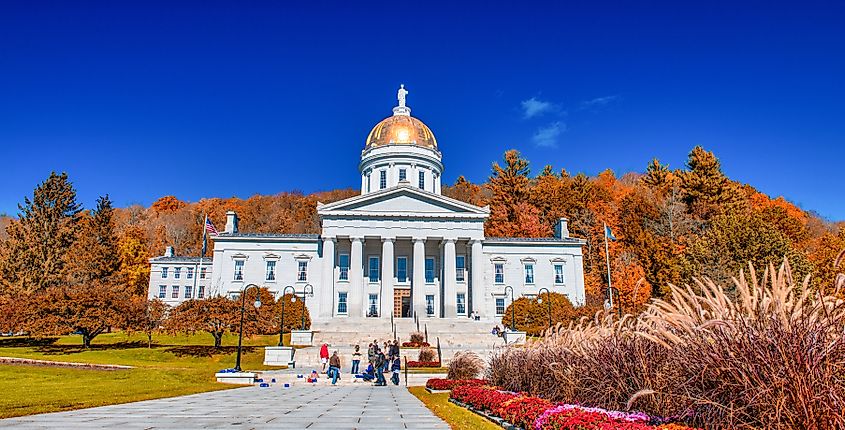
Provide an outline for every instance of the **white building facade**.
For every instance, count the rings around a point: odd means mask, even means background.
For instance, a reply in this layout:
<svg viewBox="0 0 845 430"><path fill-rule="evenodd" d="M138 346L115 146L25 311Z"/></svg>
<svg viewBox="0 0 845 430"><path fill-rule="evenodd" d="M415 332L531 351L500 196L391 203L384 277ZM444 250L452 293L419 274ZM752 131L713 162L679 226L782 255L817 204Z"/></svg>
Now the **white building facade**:
<svg viewBox="0 0 845 430"><path fill-rule="evenodd" d="M413 117L405 103L406 90L402 86L393 115L378 123L368 136L359 165L361 176L361 195L317 207L322 234L253 234L239 231L237 213L228 212L225 230L215 237L212 261L175 256L169 248L168 255L151 259L150 297L159 297L170 304L211 295L237 296L248 285L263 286L280 296L286 292L306 296L306 305L314 319L353 318L465 318L474 314L485 320L500 316L511 299L510 285L515 297L537 295L542 288L567 295L575 306L585 303L582 240L569 237L566 218L558 221L553 238L485 238L483 225L489 214L489 207L478 207L441 195L442 157L433 134L425 124ZM185 278L190 268L191 278Z"/></svg>

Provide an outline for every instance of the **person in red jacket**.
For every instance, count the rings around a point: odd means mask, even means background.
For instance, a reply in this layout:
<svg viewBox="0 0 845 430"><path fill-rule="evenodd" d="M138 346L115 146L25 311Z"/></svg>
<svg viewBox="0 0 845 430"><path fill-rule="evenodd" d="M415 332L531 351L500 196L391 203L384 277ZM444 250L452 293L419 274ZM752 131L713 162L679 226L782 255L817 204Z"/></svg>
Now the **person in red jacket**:
<svg viewBox="0 0 845 430"><path fill-rule="evenodd" d="M320 354L320 359L322 366L322 373L326 373L326 367L328 363L329 357L329 353L327 343L326 345L325 343L321 346L319 356Z"/></svg>

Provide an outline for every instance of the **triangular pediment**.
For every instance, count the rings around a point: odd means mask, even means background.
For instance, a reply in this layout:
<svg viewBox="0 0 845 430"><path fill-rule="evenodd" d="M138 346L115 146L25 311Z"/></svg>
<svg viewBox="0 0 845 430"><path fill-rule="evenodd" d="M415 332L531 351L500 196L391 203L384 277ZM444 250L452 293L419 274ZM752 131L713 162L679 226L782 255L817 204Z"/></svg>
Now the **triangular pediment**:
<svg viewBox="0 0 845 430"><path fill-rule="evenodd" d="M375 215L384 214L403 214L424 216L453 215L478 215L485 216L489 214L489 208L476 206L436 194L424 191L408 186L399 186L371 193L324 205L318 205L318 212L322 215L345 213L371 214Z"/></svg>

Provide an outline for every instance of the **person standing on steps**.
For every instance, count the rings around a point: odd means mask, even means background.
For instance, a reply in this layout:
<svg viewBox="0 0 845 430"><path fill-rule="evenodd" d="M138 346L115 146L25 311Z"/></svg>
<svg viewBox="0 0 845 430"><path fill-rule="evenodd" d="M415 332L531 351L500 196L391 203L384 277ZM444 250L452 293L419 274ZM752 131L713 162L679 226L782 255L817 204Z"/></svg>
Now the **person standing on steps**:
<svg viewBox="0 0 845 430"><path fill-rule="evenodd" d="M396 359L399 357L400 353L399 345L398 340L394 340L390 346L390 351L389 355L391 359Z"/></svg>
<svg viewBox="0 0 845 430"><path fill-rule="evenodd" d="M334 351L329 361L329 375L332 379L332 385L335 385L337 381L340 377L340 359L338 355L338 351Z"/></svg>
<svg viewBox="0 0 845 430"><path fill-rule="evenodd" d="M391 367L392 375L391 380L394 384L398 386L400 381L400 377L401 363L398 353L393 360Z"/></svg>
<svg viewBox="0 0 845 430"><path fill-rule="evenodd" d="M387 366L387 360L385 356L383 351L377 349L376 362L376 380L375 386L386 386L386 381L383 373Z"/></svg>
<svg viewBox="0 0 845 430"><path fill-rule="evenodd" d="M319 352L320 360L322 367L321 373L326 373L326 368L328 363L329 355L328 349L328 345L324 343L321 347Z"/></svg>
<svg viewBox="0 0 845 430"><path fill-rule="evenodd" d="M352 361L351 374L357 374L359 371L359 367L361 359L362 354L360 352L360 345L355 345L353 354L352 355Z"/></svg>

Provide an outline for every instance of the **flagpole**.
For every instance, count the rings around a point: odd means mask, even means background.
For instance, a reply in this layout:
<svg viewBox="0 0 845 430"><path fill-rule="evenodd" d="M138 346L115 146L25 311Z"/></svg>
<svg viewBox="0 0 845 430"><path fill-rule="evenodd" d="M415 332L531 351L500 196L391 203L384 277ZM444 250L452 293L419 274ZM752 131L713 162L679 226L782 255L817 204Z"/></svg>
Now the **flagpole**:
<svg viewBox="0 0 845 430"><path fill-rule="evenodd" d="M207 232L206 227L208 217L206 213L202 227L203 234L201 240L201 253L198 266L195 271L194 278L194 284L192 296L194 296L198 294L197 288L198 278L199 278L202 267L203 260L206 240L206 236Z"/></svg>
<svg viewBox="0 0 845 430"><path fill-rule="evenodd" d="M604 223L604 238L606 255L606 259L608 282L608 291L610 307L612 309L614 304L613 303L613 294L612 289L611 274L609 258L608 235L608 231L606 223Z"/></svg>

